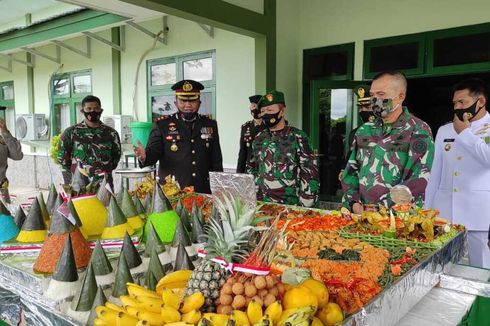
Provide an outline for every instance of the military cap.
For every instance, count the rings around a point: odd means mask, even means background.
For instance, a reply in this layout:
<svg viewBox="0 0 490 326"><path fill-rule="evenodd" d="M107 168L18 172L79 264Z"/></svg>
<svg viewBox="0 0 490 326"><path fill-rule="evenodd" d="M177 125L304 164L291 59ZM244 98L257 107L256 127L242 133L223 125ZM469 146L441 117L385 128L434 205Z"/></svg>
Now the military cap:
<svg viewBox="0 0 490 326"><path fill-rule="evenodd" d="M275 104L281 104L285 105L284 94L285 93L275 90L273 90L268 92L263 96L262 97L257 104L258 108L259 108Z"/></svg>
<svg viewBox="0 0 490 326"><path fill-rule="evenodd" d="M178 98L186 100L193 100L198 99L200 95L200 91L204 89L204 86L199 82L192 80L183 80L174 84L171 88L171 89L175 91L175 94Z"/></svg>
<svg viewBox="0 0 490 326"><path fill-rule="evenodd" d="M369 93L371 88L367 85L360 85L353 89L358 98L357 103L358 106L363 106L370 105L371 103L371 98Z"/></svg>
<svg viewBox="0 0 490 326"><path fill-rule="evenodd" d="M250 103L252 103L257 104L262 97L262 95L252 95L254 96L250 96L249 99Z"/></svg>

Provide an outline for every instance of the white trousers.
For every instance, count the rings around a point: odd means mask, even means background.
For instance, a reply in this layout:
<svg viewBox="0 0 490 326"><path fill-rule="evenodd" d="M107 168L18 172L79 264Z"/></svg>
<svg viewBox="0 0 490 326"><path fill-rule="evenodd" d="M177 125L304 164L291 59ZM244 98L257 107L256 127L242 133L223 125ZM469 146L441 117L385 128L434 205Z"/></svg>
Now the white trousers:
<svg viewBox="0 0 490 326"><path fill-rule="evenodd" d="M468 241L469 263L472 266L490 269L490 249L488 246L488 232L482 231L468 231Z"/></svg>

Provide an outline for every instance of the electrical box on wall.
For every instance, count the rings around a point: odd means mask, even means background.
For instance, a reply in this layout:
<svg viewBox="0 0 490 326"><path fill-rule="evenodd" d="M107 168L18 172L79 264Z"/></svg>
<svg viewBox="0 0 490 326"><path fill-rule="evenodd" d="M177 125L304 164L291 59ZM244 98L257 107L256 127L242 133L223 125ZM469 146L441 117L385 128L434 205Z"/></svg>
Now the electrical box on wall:
<svg viewBox="0 0 490 326"><path fill-rule="evenodd" d="M111 116L103 116L102 119L103 123L115 129L118 133L122 144L126 144L131 142L131 133L130 124L132 120L132 116L128 115L115 115Z"/></svg>

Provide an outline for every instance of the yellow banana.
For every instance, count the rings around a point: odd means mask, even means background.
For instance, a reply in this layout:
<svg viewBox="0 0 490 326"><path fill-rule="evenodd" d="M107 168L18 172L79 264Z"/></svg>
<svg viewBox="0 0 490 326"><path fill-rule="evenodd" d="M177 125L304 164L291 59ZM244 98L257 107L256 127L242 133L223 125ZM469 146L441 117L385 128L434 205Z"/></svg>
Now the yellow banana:
<svg viewBox="0 0 490 326"><path fill-rule="evenodd" d="M210 319L213 326L226 326L228 322L229 318L229 316L224 314L214 314L210 316Z"/></svg>
<svg viewBox="0 0 490 326"><path fill-rule="evenodd" d="M123 307L127 309L128 306L139 307L140 305L139 301L138 301L133 297L126 295L124 296L120 296L119 298L121 301L123 305Z"/></svg>
<svg viewBox="0 0 490 326"><path fill-rule="evenodd" d="M270 316L270 318L273 322L275 325L280 319L283 311L281 303L279 301L275 301L266 308L265 313L265 314Z"/></svg>
<svg viewBox="0 0 490 326"><path fill-rule="evenodd" d="M316 307L312 306L304 306L306 307L295 308L295 311L291 313L288 312L286 315L281 316L280 320L277 324L277 326L283 326L298 325L304 323L305 319L309 322L311 316L314 312ZM287 311L290 310L289 308Z"/></svg>
<svg viewBox="0 0 490 326"><path fill-rule="evenodd" d="M146 320L139 320L137 324L134 326L150 326L151 324Z"/></svg>
<svg viewBox="0 0 490 326"><path fill-rule="evenodd" d="M137 324L138 320L132 316L131 316L128 314L123 312L119 312L116 318L116 326L133 326Z"/></svg>
<svg viewBox="0 0 490 326"><path fill-rule="evenodd" d="M250 322L253 325L259 322L263 316L263 312L261 307L255 300L251 300L247 308L247 315Z"/></svg>
<svg viewBox="0 0 490 326"><path fill-rule="evenodd" d="M204 295L200 292L196 292L196 293L190 295L184 298L184 300L182 306L180 310L183 313L187 313L191 311L196 309L200 309L203 305L205 301Z"/></svg>
<svg viewBox="0 0 490 326"><path fill-rule="evenodd" d="M187 285L187 281L181 281L177 282L163 283L160 285L157 284L156 290L157 294L161 295L162 289L165 288L175 289L180 288L185 288Z"/></svg>
<svg viewBox="0 0 490 326"><path fill-rule="evenodd" d="M323 325L322 321L318 318L316 317L312 317L312 319L311 326L323 326Z"/></svg>
<svg viewBox="0 0 490 326"><path fill-rule="evenodd" d="M127 285L127 289L130 295L133 296L145 296L159 298L161 297L154 291L145 288L133 283L128 282Z"/></svg>
<svg viewBox="0 0 490 326"><path fill-rule="evenodd" d="M105 303L105 307L109 308L116 311L123 312L125 313L126 312L125 309L113 303L108 301L108 302Z"/></svg>
<svg viewBox="0 0 490 326"><path fill-rule="evenodd" d="M104 306L97 306L96 309L96 313L99 319L110 325L115 325L118 312L118 311L113 310Z"/></svg>
<svg viewBox="0 0 490 326"><path fill-rule="evenodd" d="M167 288L163 288L162 293L162 299L165 305L168 305L175 309L179 309L180 305L180 301L181 302L177 294L174 293L171 289Z"/></svg>
<svg viewBox="0 0 490 326"><path fill-rule="evenodd" d="M180 312L176 309L168 305L164 305L161 309L161 316L162 320L166 323L172 323L177 322L181 320L181 316Z"/></svg>
<svg viewBox="0 0 490 326"><path fill-rule="evenodd" d="M244 312L239 310L233 310L230 316L230 321L232 321L234 322L234 326L250 326L250 322L248 318L247 313Z"/></svg>
<svg viewBox="0 0 490 326"><path fill-rule="evenodd" d="M184 321L179 321L181 322L168 323L164 325L166 326L194 326L195 324L183 322Z"/></svg>
<svg viewBox="0 0 490 326"><path fill-rule="evenodd" d="M95 318L93 322L93 325L96 326L112 326L101 319L97 318Z"/></svg>
<svg viewBox="0 0 490 326"><path fill-rule="evenodd" d="M134 297L134 299L137 303L137 307L140 307L151 312L158 313L160 313L163 302L160 298L149 297L143 296L136 296L138 297Z"/></svg>
<svg viewBox="0 0 490 326"><path fill-rule="evenodd" d="M213 323L209 320L211 319L205 318L207 317L202 317L197 325L198 326L213 326Z"/></svg>
<svg viewBox="0 0 490 326"><path fill-rule="evenodd" d="M182 302L184 298L185 294L185 287L181 288L171 288L172 292L176 294L179 300L179 302Z"/></svg>
<svg viewBox="0 0 490 326"><path fill-rule="evenodd" d="M145 309L139 306L128 306L127 305L126 310L129 315L137 318L138 311L139 312L147 311Z"/></svg>
<svg viewBox="0 0 490 326"><path fill-rule="evenodd" d="M162 320L161 314L148 311L142 311L137 314L137 318L141 321L142 320L146 320L150 325L155 326L162 326L166 323Z"/></svg>
<svg viewBox="0 0 490 326"><path fill-rule="evenodd" d="M254 326L273 326L273 322L269 315L265 314L260 320L258 323L254 324Z"/></svg>
<svg viewBox="0 0 490 326"><path fill-rule="evenodd" d="M201 318L202 315L200 311L198 310L193 310L187 313L183 314L182 314L181 318L183 322L189 323L192 324L197 324Z"/></svg>
<svg viewBox="0 0 490 326"><path fill-rule="evenodd" d="M159 281L156 287L158 289L160 288L161 289L165 287L170 288L175 288L167 284L178 283L185 283L184 286L178 286L181 288L185 287L188 281L192 274L192 270L180 270L168 274L166 275L161 279Z"/></svg>

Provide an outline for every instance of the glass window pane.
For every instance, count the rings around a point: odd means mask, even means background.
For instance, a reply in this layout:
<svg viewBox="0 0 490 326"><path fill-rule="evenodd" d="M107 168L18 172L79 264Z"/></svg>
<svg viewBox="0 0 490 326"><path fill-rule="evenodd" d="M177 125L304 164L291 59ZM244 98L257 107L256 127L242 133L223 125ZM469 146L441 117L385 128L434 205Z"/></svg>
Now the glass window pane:
<svg viewBox="0 0 490 326"><path fill-rule="evenodd" d="M490 33L482 33L478 34L459 36L434 40L434 66L445 66L462 64L466 64L486 62L490 61Z"/></svg>
<svg viewBox="0 0 490 326"><path fill-rule="evenodd" d="M55 80L54 82L54 86L55 94L53 95L59 96L68 95L69 97L70 91L70 84L69 79L65 78L66 79Z"/></svg>
<svg viewBox="0 0 490 326"><path fill-rule="evenodd" d="M205 92L201 92L200 99L201 99L201 103L199 111L199 114L208 116L208 117L212 118L213 108L213 93L211 92L203 91Z"/></svg>
<svg viewBox="0 0 490 326"><path fill-rule="evenodd" d="M3 100L14 100L14 89L13 85L3 85L2 88Z"/></svg>
<svg viewBox="0 0 490 326"><path fill-rule="evenodd" d="M171 63L167 64L155 65L151 66L151 85L154 86L172 84L176 83L177 79L176 74L176 63Z"/></svg>
<svg viewBox="0 0 490 326"><path fill-rule="evenodd" d="M348 52L346 51L344 52L335 52L312 55L309 57L307 71L310 79L321 77L333 76L346 75L348 66Z"/></svg>
<svg viewBox="0 0 490 326"><path fill-rule="evenodd" d="M198 81L204 81L213 79L213 62L212 58L205 58L201 59L183 61L184 79L190 79Z"/></svg>
<svg viewBox="0 0 490 326"><path fill-rule="evenodd" d="M415 69L418 65L418 61L419 43L415 42L409 43L389 45L374 47L370 49L371 53L369 68L371 72L379 72L388 70L403 69Z"/></svg>
<svg viewBox="0 0 490 326"><path fill-rule="evenodd" d="M175 99L175 95L165 95L161 96L152 96L152 118L153 120L166 115L170 115L176 112L177 112L177 110L174 103Z"/></svg>
<svg viewBox="0 0 490 326"><path fill-rule="evenodd" d="M70 120L70 108L69 104L55 104L54 108L55 112L56 120L56 128L57 132L61 132L65 129L71 125Z"/></svg>
<svg viewBox="0 0 490 326"><path fill-rule="evenodd" d="M1 112L5 112L5 119L4 117L8 130L9 128L10 133L15 136L16 131L15 124L15 111L13 107L6 107L8 108L4 111Z"/></svg>
<svg viewBox="0 0 490 326"><path fill-rule="evenodd" d="M81 102L77 102L75 105L76 111L76 123L79 123L83 121L84 120L84 116L82 112L81 111L82 107Z"/></svg>
<svg viewBox="0 0 490 326"><path fill-rule="evenodd" d="M73 77L73 93L75 94L86 93L90 93L92 92L91 83L91 75L79 75Z"/></svg>

